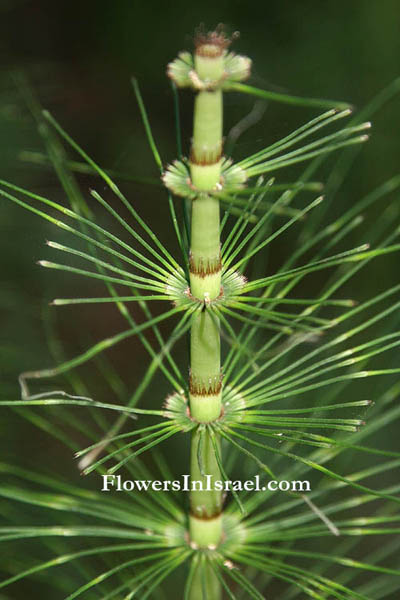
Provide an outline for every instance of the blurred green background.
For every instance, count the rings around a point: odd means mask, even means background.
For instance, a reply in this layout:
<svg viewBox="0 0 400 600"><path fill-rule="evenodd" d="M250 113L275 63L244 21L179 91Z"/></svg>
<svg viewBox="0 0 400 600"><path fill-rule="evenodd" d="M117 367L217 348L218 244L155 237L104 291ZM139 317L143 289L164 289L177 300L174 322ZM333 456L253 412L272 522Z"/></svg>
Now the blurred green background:
<svg viewBox="0 0 400 600"><path fill-rule="evenodd" d="M399 0L362 0L326 2L319 0L216 1L163 3L151 1L105 0L70 1L0 0L0 177L62 203L67 201L52 170L25 161L22 152L43 152L43 144L18 83L22 72L38 99L100 165L136 175L159 177L146 139L130 82L132 74L138 79L163 162L167 164L176 157L175 129L171 89L165 73L167 63L182 49L191 49L194 28L203 22L208 30L221 22L242 34L233 49L253 58L252 85L296 95L346 100L359 109L400 74ZM0 305L1 399L19 398L17 378L21 371L51 366L55 362L49 344L49 330L63 344L66 355L73 356L96 341L126 327L112 306L47 308L51 298L99 294L100 286L54 272L46 272L35 263L40 258L56 259L55 254L44 245L45 240L66 241L56 228L0 197L0 253L1 275ZM335 203L337 214L356 199L398 173L400 150L399 123L399 98L394 99L374 117L371 141L364 147ZM20 416L9 411L1 417L1 451L4 462L18 461L25 466L40 464L48 473L57 468L69 477L83 484L63 447L25 422ZM236 148L241 157L284 135L320 111L269 103L261 121L241 138ZM167 202L161 189L124 182L122 187L131 201L173 251L177 252L169 226ZM148 357L140 344L132 341L112 351L109 356L129 391L133 390L145 369ZM398 256L372 265L359 281L358 297L366 297L375 286L383 289L398 280ZM252 109L255 99L232 94L226 98L226 131ZM187 152L191 130L192 95L185 92L182 96L182 130ZM82 372L101 401L112 398L96 374L99 363ZM112 202L111 194L97 178L78 176L85 198L92 186ZM166 392L160 380L152 386L152 403L159 406ZM368 218L370 224L382 209L377 203ZM354 238L354 245L368 240ZM186 468L184 459L176 471ZM183 344L176 350L184 355ZM99 221L108 224L103 214Z"/></svg>

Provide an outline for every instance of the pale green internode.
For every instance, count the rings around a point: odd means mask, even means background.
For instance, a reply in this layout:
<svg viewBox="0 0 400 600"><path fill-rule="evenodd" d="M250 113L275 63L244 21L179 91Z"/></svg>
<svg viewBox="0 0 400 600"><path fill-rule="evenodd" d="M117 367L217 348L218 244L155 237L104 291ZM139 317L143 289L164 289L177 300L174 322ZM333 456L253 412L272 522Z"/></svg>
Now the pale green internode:
<svg viewBox="0 0 400 600"><path fill-rule="evenodd" d="M222 489L216 489L222 487L222 485L215 485L216 482L223 482L216 455L216 450L220 455L220 441L216 436L214 439L215 443L215 447L208 431L200 426L192 433L191 446L190 477L191 486L190 499L190 514L196 518L195 522L201 530L201 522L207 523L216 521L214 528L209 527L207 537L214 531L212 541L208 541L208 537L200 538L198 533L192 540L198 544L204 546L210 543L217 544L220 538L216 534L221 535L222 528L221 521L214 518L221 516L222 506Z"/></svg>
<svg viewBox="0 0 400 600"><path fill-rule="evenodd" d="M198 299L202 299L206 304L208 301L217 297L222 294L221 279L221 270L211 275L201 276L195 273L190 273L191 291L193 296Z"/></svg>
<svg viewBox="0 0 400 600"><path fill-rule="evenodd" d="M208 561L204 560L197 564L192 581L190 592L190 600L203 600L207 599L214 600L221 600L222 596L221 584L216 574L215 569Z"/></svg>
<svg viewBox="0 0 400 600"><path fill-rule="evenodd" d="M222 150L222 91L205 91L198 93L195 99L193 135L191 154L191 162L198 164L205 164L209 165L219 160ZM197 183L193 180L193 172L192 175L192 181L194 186L199 187ZM217 181L213 183L211 190L216 185Z"/></svg>
<svg viewBox="0 0 400 600"><path fill-rule="evenodd" d="M215 548L220 542L222 534L222 515L219 515L211 519L199 519L192 515L189 516L189 522L190 542L200 548Z"/></svg>
<svg viewBox="0 0 400 600"><path fill-rule="evenodd" d="M193 201L192 208L191 262L190 275L190 280L191 294L195 297L201 300L213 300L219 296L221 292L220 242L220 214L219 201L213 197L206 194L203 194Z"/></svg>
<svg viewBox="0 0 400 600"><path fill-rule="evenodd" d="M191 186L195 188L196 193L196 197L199 197L199 192L217 191L221 186L221 174L222 158L211 164L197 164L190 161ZM221 149L216 146L216 150L209 151L204 146L203 153L211 156L220 154Z"/></svg>
<svg viewBox="0 0 400 600"><path fill-rule="evenodd" d="M190 408L191 418L200 423L209 423L214 421L220 417L222 404L222 394L220 392L216 394L203 396L204 395L196 395L189 392Z"/></svg>
<svg viewBox="0 0 400 600"><path fill-rule="evenodd" d="M191 249L190 282L192 295L201 300L212 300L220 295L221 287L220 246L220 214L219 201L206 193L201 193L193 201L192 210ZM221 177L221 166L223 114L222 93L219 89L214 91L201 91L196 95L194 111L194 127L191 153L190 166L192 185L201 192L213 191L219 185ZM215 81L222 77L224 72L223 55L209 56L203 56L197 51L195 55L195 67L199 77L205 81Z"/></svg>
<svg viewBox="0 0 400 600"><path fill-rule="evenodd" d="M223 114L222 93L219 89L214 91L202 91L197 94L195 99L193 132L190 165L192 185L200 191L211 191L219 184L221 176L221 165L223 122ZM216 75L222 77L223 71L223 63L221 57L213 58L207 58L195 55L195 62L201 69L202 79L214 80ZM207 79L207 67L210 71Z"/></svg>
<svg viewBox="0 0 400 600"><path fill-rule="evenodd" d="M213 420L219 417L221 410L221 396L220 392L221 388L220 345L220 326L219 319L207 308L201 312L194 315L192 320L190 349L191 353L190 396L191 404L190 406L192 418L196 419L196 414L204 415L204 408L200 409L199 405L205 405L210 398L210 416L207 421ZM192 405L192 399L196 399L194 405Z"/></svg>
<svg viewBox="0 0 400 600"><path fill-rule="evenodd" d="M196 312L192 318L191 341L191 372L192 380L201 385L209 388L214 380L219 379L220 373L220 326L218 318L206 308L200 312Z"/></svg>
<svg viewBox="0 0 400 600"><path fill-rule="evenodd" d="M202 194L192 203L192 224L194 228L191 235L191 248L192 256L195 252L199 259L210 261L219 258L220 250L219 200L207 194Z"/></svg>
<svg viewBox="0 0 400 600"><path fill-rule="evenodd" d="M197 76L205 85L215 85L221 81L225 73L224 62L225 64L225 51L218 49L218 53L215 52L216 45L212 44L205 44L201 46L202 52L195 52L194 59L194 65Z"/></svg>
<svg viewBox="0 0 400 600"><path fill-rule="evenodd" d="M195 99L193 134L191 152L190 166L192 185L197 189L201 191L213 191L220 182L221 176L221 166L223 123L223 114L222 93L219 89L215 91L202 91L198 93ZM207 59L207 62L211 62L216 59Z"/></svg>

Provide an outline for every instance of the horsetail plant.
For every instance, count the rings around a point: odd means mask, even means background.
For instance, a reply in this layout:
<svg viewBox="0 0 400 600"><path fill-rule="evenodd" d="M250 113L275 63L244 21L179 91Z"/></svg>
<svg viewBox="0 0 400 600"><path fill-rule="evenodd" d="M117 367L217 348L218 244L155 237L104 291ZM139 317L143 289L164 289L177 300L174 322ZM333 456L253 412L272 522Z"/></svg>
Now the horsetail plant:
<svg viewBox="0 0 400 600"><path fill-rule="evenodd" d="M105 490L122 481L115 476L122 468L134 479L151 480L149 466L138 457L148 450L164 482L160 492L148 485L145 496L125 486L125 498L89 491L20 468L14 474L48 491L3 486L0 493L6 499L5 518L12 521L14 500L71 514L67 525L29 526L5 526L0 529L1 540L36 538L57 555L11 574L0 584L0 588L62 564L78 563L78 588L65 574L53 582L58 597L165 598L164 581L186 568L182 589L173 596L191 600L280 597L328 599L383 598L399 589L399 567L380 564L399 550L399 537L377 549L368 547L363 559L362 537L398 533L399 482L376 489L364 481L383 472L388 476L400 463L400 453L362 444L379 427L399 417L399 407L391 405L400 388L387 377L400 372L396 364L369 368L369 361L400 346L398 284L358 304L340 292L373 258L399 251L397 224L393 229L394 202L390 203L369 232L369 242L350 249L345 240L362 222L361 212L399 188L400 177L394 177L325 225L319 222L324 212L321 195L295 205L297 199L323 190L313 174L332 151L352 152L345 165L339 160L333 168L324 203L329 206L371 124L356 115L346 128L331 129L352 114L346 103L293 97L259 90L242 82L250 76L251 60L228 51L231 41L220 27L214 32L197 32L194 55L183 51L167 68L175 96L178 88L190 88L195 95L192 139L189 158L181 157L165 168L158 152L136 80L133 85L153 155L167 193L172 223L183 258L183 265L142 218L105 169L98 166L47 112L42 110L24 82L22 87L47 149L47 155L25 154L26 159L53 165L70 202L70 208L2 180L0 194L83 243L79 248L49 240L48 247L92 265L92 269L41 259L40 266L78 275L104 283L105 297L56 298L53 306L113 302L128 328L97 343L78 356L67 360L55 349L58 367L21 374L22 400L3 401L2 405L24 406L24 417L75 449L80 472L102 474ZM319 108L325 111L280 140L237 162L223 154L223 95L232 91L278 101ZM131 395L102 355L103 351L137 335L151 359L142 381ZM180 433L190 434L190 487L188 506L169 490L174 473L156 446ZM98 224L74 177L73 171L92 173L104 181L129 217L122 217L118 208L93 189L90 195L132 239L132 244ZM96 400L74 369L91 360L100 364L103 378L119 399L118 403ZM301 238L283 265L273 273L266 271L266 253L277 238L291 233L302 224ZM245 474L287 483L283 501L263 486L258 494L228 478L240 457ZM383 375L389 386L380 390L380 401L374 407L370 398L348 401L354 380ZM170 387L164 407L137 408L159 370ZM82 450L58 425L31 407L59 405L60 418L92 442ZM118 411L118 418L111 425L100 410L92 411L94 423L84 425L61 405ZM70 391L30 392L28 381L64 376ZM346 451L383 459L381 463L351 471L340 460ZM66 538L115 539L118 544L92 545L63 555ZM367 119L400 89L396 80L360 114ZM310 161L294 182L275 182L275 171ZM172 353L175 345L190 336L189 370L181 367ZM306 278L317 272L320 288L316 298L298 296ZM352 514L352 508L373 503L378 506L376 513ZM149 305L162 300L173 305L154 317ZM85 564L81 559L94 556L102 563L101 574ZM146 319L137 323L128 308L133 301ZM168 319L176 319L167 339L159 325ZM81 161L70 161L59 139L76 152ZM322 552L311 543L326 537L330 551ZM180 226L173 197L181 198L183 222ZM313 489L304 488L304 476L313 479ZM359 573L375 575L367 580L356 579ZM10 465L1 464L2 473L12 473ZM156 348L145 335L153 332ZM374 419L363 422L367 409ZM289 489L289 481L302 485Z"/></svg>

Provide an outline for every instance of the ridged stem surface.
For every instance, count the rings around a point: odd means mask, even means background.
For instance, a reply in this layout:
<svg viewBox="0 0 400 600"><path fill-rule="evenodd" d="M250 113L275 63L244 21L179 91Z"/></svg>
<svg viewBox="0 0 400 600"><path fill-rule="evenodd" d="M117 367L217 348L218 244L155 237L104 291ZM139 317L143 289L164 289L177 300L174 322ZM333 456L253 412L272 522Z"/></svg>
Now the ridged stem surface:
<svg viewBox="0 0 400 600"><path fill-rule="evenodd" d="M221 294L220 223L219 201L210 194L219 185L221 177L222 135L223 114L222 109L222 93L216 84L223 76L223 55L220 48L210 45L195 49L195 68L197 76L204 84L204 88L197 92L194 107L194 125L190 161L191 183L198 193L192 204L190 268L190 290L192 296L203 303L201 311L197 311L193 319L191 329L190 360L190 416L199 423L211 423L220 417L222 405L221 400L220 323L210 304ZM199 425L192 435L191 446L191 482L200 481L203 488L190 491L189 535L192 546L211 549L219 544L222 534L222 492L215 489L214 482L222 479L215 452L220 453L220 441L217 436L212 440L206 426ZM209 597L217 600L220 596L219 583L209 566L207 573L199 567L194 577L191 598L201 598L201 577L211 586Z"/></svg>

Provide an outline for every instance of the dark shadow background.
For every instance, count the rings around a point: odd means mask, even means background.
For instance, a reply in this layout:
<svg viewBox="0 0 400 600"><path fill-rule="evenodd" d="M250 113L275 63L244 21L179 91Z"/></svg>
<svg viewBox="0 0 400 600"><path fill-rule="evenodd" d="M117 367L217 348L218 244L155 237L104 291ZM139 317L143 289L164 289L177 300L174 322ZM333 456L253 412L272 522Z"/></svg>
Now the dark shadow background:
<svg viewBox="0 0 400 600"><path fill-rule="evenodd" d="M277 0L263 2L205 1L199 3L110 0L58 1L0 0L0 177L66 204L60 185L51 170L21 160L22 151L43 151L43 144L15 79L23 72L41 103L100 165L143 176L159 176L144 134L130 79L133 74L138 79L160 153L165 164L176 157L175 130L171 90L165 74L166 65L182 49L191 49L194 28L202 22L210 29L222 21L230 31L240 30L241 36L233 49L253 58L253 85L298 95L345 100L360 108L399 75L400 45L398 0L363 1ZM73 307L47 308L48 302L56 296L99 295L100 286L54 272L46 272L35 264L39 258L57 258L44 244L45 240L67 241L53 226L0 198L0 254L1 276L0 305L1 398L18 398L17 376L21 371L55 364L45 334L52 322L67 356L73 356L94 342L126 327L116 311L109 307ZM337 200L337 212L398 172L400 150L399 127L399 98L386 105L374 118L371 139L362 152ZM72 480L80 479L65 449L15 415L8 414L2 421L2 460L44 466L48 473L61 468ZM314 110L269 104L261 122L242 137L236 151L241 157L262 147L318 113ZM122 183L123 190L172 251L178 253L171 236L166 198L160 189L143 185ZM133 390L147 366L147 355L140 344L132 341L112 351L109 356L129 390ZM394 255L378 265L373 264L360 280L358 292L361 300L375 284L383 288L398 281L398 259ZM252 109L255 100L231 94L226 99L226 130ZM91 388L104 402L113 398L99 381L98 365L81 371ZM186 152L191 132L192 95L182 94L182 124ZM112 202L112 196L100 181L88 176L78 177L86 197L93 186ZM151 386L152 403L158 406L166 393L162 380ZM176 348L184 366L184 344ZM368 219L379 215L380 207L376 204ZM184 458L176 469L185 470ZM99 220L110 227L103 215Z"/></svg>

